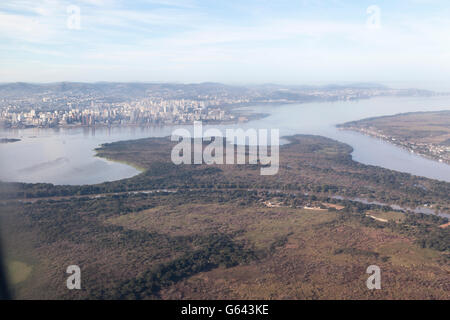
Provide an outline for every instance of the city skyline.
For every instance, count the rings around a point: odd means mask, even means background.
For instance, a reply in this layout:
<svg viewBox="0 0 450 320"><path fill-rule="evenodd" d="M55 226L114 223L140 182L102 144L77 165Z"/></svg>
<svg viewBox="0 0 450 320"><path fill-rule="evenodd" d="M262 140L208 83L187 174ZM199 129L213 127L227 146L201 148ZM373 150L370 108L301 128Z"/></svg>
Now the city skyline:
<svg viewBox="0 0 450 320"><path fill-rule="evenodd" d="M209 81L242 84L249 83L276 83L287 84L373 81L387 83L417 83L416 87L430 88L442 83L450 70L449 47L450 20L445 1L437 0L361 1L357 3L342 1L282 1L277 3L248 1L244 3L233 1L210 3L203 1L136 1L129 3L122 1L96 0L62 1L46 0L42 1L5 1L0 4L0 45L2 49L0 67L0 82L114 81L165 82L202 82ZM76 17L79 9L79 26Z"/></svg>
<svg viewBox="0 0 450 320"><path fill-rule="evenodd" d="M385 96L433 96L442 94L430 91L415 89L400 90L374 84L364 84L349 86L326 86L322 87L269 85L246 87L230 86L214 83L184 85L176 84L146 84L112 83L91 84L81 83L59 83L43 85L20 83L0 85L0 127L15 128L70 126L76 125L89 126L139 125L180 124L201 120L210 121L248 121L247 117L232 111L233 108L247 106L254 104L297 103L320 101L348 101Z"/></svg>

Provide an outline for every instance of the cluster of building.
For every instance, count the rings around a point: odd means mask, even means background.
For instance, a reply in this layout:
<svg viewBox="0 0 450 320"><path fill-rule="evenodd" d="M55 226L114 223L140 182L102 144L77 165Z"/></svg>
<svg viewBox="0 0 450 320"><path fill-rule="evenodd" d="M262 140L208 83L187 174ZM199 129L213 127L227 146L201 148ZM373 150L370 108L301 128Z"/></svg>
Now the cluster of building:
<svg viewBox="0 0 450 320"><path fill-rule="evenodd" d="M70 102L65 109L49 111L32 109L28 111L24 111L11 105L0 110L0 126L13 128L36 127L73 126L79 125L86 126L136 125L167 124L178 124L191 123L194 121L232 121L235 117L224 109L220 102L215 100L201 100L203 101L185 99L173 100L169 100L145 98L140 100L123 103L96 103L92 101L90 106L82 108L78 107L72 107Z"/></svg>
<svg viewBox="0 0 450 320"><path fill-rule="evenodd" d="M399 141L398 144L404 147L409 149L411 152L436 159L440 162L444 162L450 164L450 146L446 146L429 143L413 143L409 142Z"/></svg>
<svg viewBox="0 0 450 320"><path fill-rule="evenodd" d="M318 98L322 100L350 101L354 100L365 99L376 97L389 95L393 96L398 95L399 91L395 89L389 89L379 88L381 89L373 88L364 89L356 88L341 88L337 89L330 89L326 90L322 89L311 90L307 93L312 97Z"/></svg>
<svg viewBox="0 0 450 320"><path fill-rule="evenodd" d="M0 126L14 128L37 127L74 126L148 125L157 124L183 124L195 121L231 121L235 118L226 107L232 105L299 103L318 101L330 101L366 99L379 96L414 95L421 95L429 93L413 89L401 90L378 87L346 87L338 86L316 87L282 87L275 85L248 87L231 87L218 84L183 85L167 84L90 84L61 83L52 85L39 85L15 84L0 97Z"/></svg>

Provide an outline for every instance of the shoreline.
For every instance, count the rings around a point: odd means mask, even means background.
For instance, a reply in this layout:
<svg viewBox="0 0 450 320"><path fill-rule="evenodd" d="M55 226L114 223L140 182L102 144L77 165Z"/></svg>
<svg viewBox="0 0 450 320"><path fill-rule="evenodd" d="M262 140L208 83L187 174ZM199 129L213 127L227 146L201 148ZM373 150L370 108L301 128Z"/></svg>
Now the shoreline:
<svg viewBox="0 0 450 320"><path fill-rule="evenodd" d="M192 125L194 121L201 121L206 125L210 125L214 124L219 125L234 124L245 123L256 120L262 119L270 115L269 113L254 113L237 109L244 108L250 108L258 103L253 103L251 104L226 106L234 118L226 120L196 120L188 122L178 123L149 123L139 124L127 123L123 124L117 123L109 124L101 123L93 125L74 124L70 124L50 126L22 126L8 127L2 126L0 129L5 131L12 130L39 129L69 129L90 128L94 129L113 128L147 128L156 127L175 126ZM282 105L281 102L274 105ZM245 119L238 120L243 117Z"/></svg>
<svg viewBox="0 0 450 320"><path fill-rule="evenodd" d="M150 124L114 124L110 125L102 124L93 125L93 126L77 124L78 125L60 125L51 127L51 126L44 127L40 126L16 127L1 127L2 130L7 131L21 130L32 129L72 129L87 128L94 129L117 128L144 128L165 127L180 126L189 125L193 125L193 122L187 122L185 123L172 123ZM251 121L258 120L262 119L270 115L269 113L257 113L252 116L245 114L246 119L242 121L236 120L227 120L223 121L217 120L210 121L212 120L203 121L205 120L197 120L203 122L203 124L208 125L214 125L212 124L221 125L247 123Z"/></svg>
<svg viewBox="0 0 450 320"><path fill-rule="evenodd" d="M22 139L12 138L0 138L0 144L5 144L9 143L20 142L21 140Z"/></svg>
<svg viewBox="0 0 450 320"><path fill-rule="evenodd" d="M417 155L423 158L450 165L450 127L447 126L450 119L450 110L444 109L443 110L404 112L391 115L371 117L343 123L336 126L338 129L356 132L363 135L375 138L407 151L412 154Z"/></svg>
<svg viewBox="0 0 450 320"><path fill-rule="evenodd" d="M142 134L138 134L134 137L134 128L123 128L123 130L118 128L111 131L111 135L116 138L110 142L129 140L133 140L142 136L142 138L153 136L146 133L145 129ZM89 148L91 156L98 157L104 160L115 162L108 158L108 154L104 155L97 155L98 152L95 149L99 148L103 142L99 142ZM431 175L431 176L424 173L419 173L413 170L409 171L404 171L397 169L390 169L399 172L404 172L421 177L425 177L436 180L446 181L448 180ZM246 106L244 112L261 112L259 113L254 113L263 119L262 112L266 110L260 110L257 105L252 106ZM40 132L36 132L37 135L50 134L64 134L64 128L60 131L56 130L43 130ZM109 131L100 128L98 136L102 137L102 135L108 135ZM131 164L125 163L127 165L138 171L133 176L142 172L141 168L137 168ZM159 128L163 128L164 132L170 130L172 126L167 125L165 129L162 127L152 127L159 132ZM80 135L89 131L85 129L77 129L76 134ZM16 132L17 135L31 135L33 131L29 131L27 132ZM383 168L389 169L389 166L379 165ZM132 136L127 135L128 131L132 131ZM364 161L357 161L363 164L368 164ZM126 134L125 139L122 135L122 131ZM329 138L336 140L336 137L329 136ZM432 163L439 163L433 159ZM90 130L90 132L95 133L94 129ZM415 155L420 156L417 154L411 154L411 156ZM291 133L286 135L289 136L293 134ZM347 143L348 145L352 145L351 143ZM425 158L421 156L417 158ZM109 138L105 141L108 142ZM291 142L287 141L285 142L289 143ZM89 184L93 184L90 181ZM69 135L69 130L67 132Z"/></svg>
<svg viewBox="0 0 450 320"><path fill-rule="evenodd" d="M415 151L398 142L397 140L394 141L388 138L385 138L375 134L372 134L361 129L352 127L346 127L343 125L337 125L339 126L335 126L340 130L349 131L354 132L383 141L400 148L411 153L436 162L445 164L450 165L450 161L443 159L440 158L431 154L426 154Z"/></svg>
<svg viewBox="0 0 450 320"><path fill-rule="evenodd" d="M127 179L132 178L138 175L147 171L147 169L143 167L141 167L134 163L128 161L122 160L113 159L104 154L101 153L101 149L105 146L103 144L93 150L95 151L94 157L100 158L104 160L122 164L127 165L135 169L140 172Z"/></svg>
<svg viewBox="0 0 450 320"><path fill-rule="evenodd" d="M369 96L346 100L340 99L328 99L318 100L314 99L304 100L290 100L268 101L255 101L244 103L233 104L222 106L225 109L229 110L231 115L233 115L238 118L242 116L249 118L241 122L237 119L221 121L219 120L210 120L202 121L206 124L216 124L220 125L229 124L246 123L254 120L258 120L266 117L270 115L269 113L256 113L252 114L244 113L239 111L240 108L250 108L254 106L260 106L277 107L285 105L298 104L304 104L316 102L320 103L339 102L341 101L346 102L356 102L362 100L369 100L381 97L399 97L394 95L384 95L380 96ZM194 122L187 122L185 123L162 123L154 124L156 123L148 124L98 124L93 126L80 124L72 125L39 126L6 127L0 127L0 129L7 130L40 129L57 129L64 128L62 129L91 128L106 128L129 127L133 127L140 128L169 126L186 125L192 125Z"/></svg>

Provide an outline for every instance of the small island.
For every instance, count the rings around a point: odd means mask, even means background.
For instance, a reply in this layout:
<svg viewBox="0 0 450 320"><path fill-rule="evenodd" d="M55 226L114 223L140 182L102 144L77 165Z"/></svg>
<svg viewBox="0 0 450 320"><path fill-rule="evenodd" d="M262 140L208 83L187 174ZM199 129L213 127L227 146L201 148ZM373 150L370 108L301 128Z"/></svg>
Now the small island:
<svg viewBox="0 0 450 320"><path fill-rule="evenodd" d="M16 139L4 138L0 138L0 144L12 143L21 141L21 139Z"/></svg>
<svg viewBox="0 0 450 320"><path fill-rule="evenodd" d="M450 164L450 110L445 111L419 112L407 113L389 116L370 118L345 123L338 126L339 128L356 131L373 137L380 138L389 142L407 149L411 152L442 162Z"/></svg>

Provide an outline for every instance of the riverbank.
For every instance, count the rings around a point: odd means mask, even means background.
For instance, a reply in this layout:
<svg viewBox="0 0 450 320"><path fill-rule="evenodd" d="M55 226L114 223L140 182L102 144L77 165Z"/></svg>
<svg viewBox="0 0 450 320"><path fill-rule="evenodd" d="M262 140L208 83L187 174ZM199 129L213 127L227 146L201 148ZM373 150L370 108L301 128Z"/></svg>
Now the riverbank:
<svg viewBox="0 0 450 320"><path fill-rule="evenodd" d="M345 123L336 126L341 129L354 131L383 140L407 150L412 153L434 160L445 163L450 164L450 111L445 110L436 112L420 112L399 114L392 116L386 116L369 118Z"/></svg>
<svg viewBox="0 0 450 320"><path fill-rule="evenodd" d="M103 143L101 146L95 149L94 148L95 153L95 157L103 159L109 161L113 162L127 165L132 167L137 170L141 173L146 171L147 169L141 166L140 166L134 162L127 160L122 160L116 159L110 156L107 155L109 154L104 153L105 148L104 150L105 145Z"/></svg>
<svg viewBox="0 0 450 320"><path fill-rule="evenodd" d="M336 124L364 118L408 111L431 110L442 110L442 106L450 103L450 99L442 97L422 98L376 98L363 101L347 102L288 104L271 107L264 105L254 105L243 108L242 112L251 112L255 114L271 114L266 117L236 125L217 124L217 128L223 132L228 128L257 129L279 129L280 136L290 136L296 134L312 134L324 136L350 145L353 149L352 156L355 161L427 178L450 182L450 168L448 164L436 162L406 151L392 144L355 132L338 130ZM169 137L176 126L158 126L143 128L131 127L99 128L19 129L0 132L0 137L21 138L22 142L2 144L2 161L6 170L0 171L0 180L36 183L41 182L62 185L92 184L129 178L137 174L136 170L131 166L100 160L92 151L105 143L154 137ZM61 157L71 160L63 165L44 171L35 171L27 175L23 174L23 169L52 161Z"/></svg>
<svg viewBox="0 0 450 320"><path fill-rule="evenodd" d="M192 125L195 121L185 122L171 122L169 121L165 122L146 123L97 123L89 125L84 125L80 123L74 124L61 124L49 126L37 126L33 125L0 127L0 129L7 130L39 129L61 129L94 128L92 129L101 128L145 128L173 126ZM206 125L226 125L244 123L256 120L259 120L269 116L269 113L254 113L247 110L240 110L240 108L247 108L252 106L252 104L248 105L243 105L229 106L229 113L232 117L231 119L221 120L210 119L196 120L201 122Z"/></svg>
<svg viewBox="0 0 450 320"><path fill-rule="evenodd" d="M0 138L0 144L12 143L21 141L21 139L14 139L4 138Z"/></svg>

